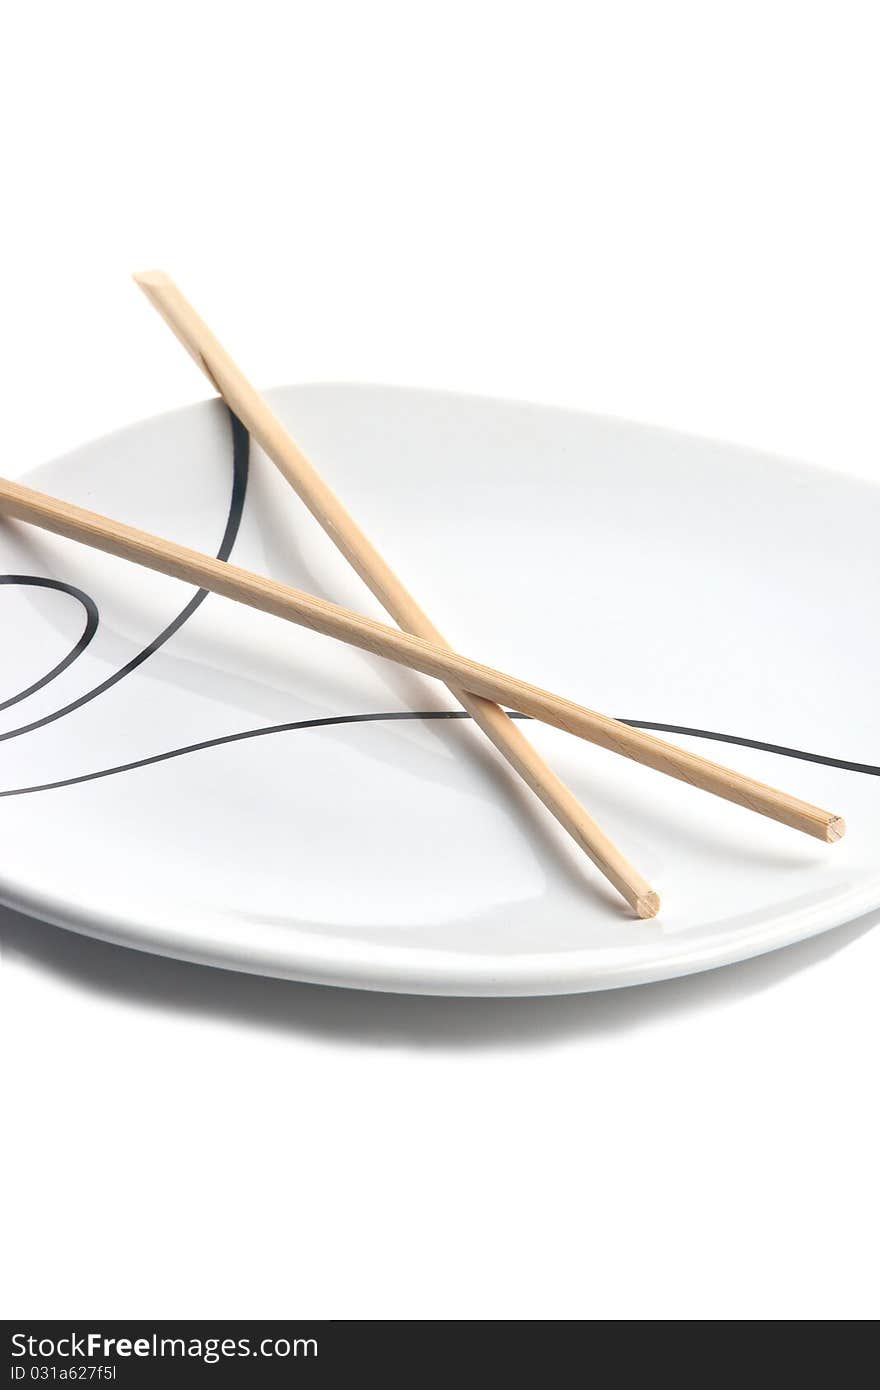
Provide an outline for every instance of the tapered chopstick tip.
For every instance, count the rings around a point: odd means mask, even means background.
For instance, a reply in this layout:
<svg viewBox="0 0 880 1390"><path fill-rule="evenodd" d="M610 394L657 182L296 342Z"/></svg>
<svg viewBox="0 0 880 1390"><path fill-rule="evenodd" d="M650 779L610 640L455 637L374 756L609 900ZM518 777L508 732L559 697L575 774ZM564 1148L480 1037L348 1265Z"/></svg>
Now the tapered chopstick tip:
<svg viewBox="0 0 880 1390"><path fill-rule="evenodd" d="M650 919L656 917L660 909L660 898L658 894L652 890L641 895L636 901L635 906L636 913L640 919Z"/></svg>

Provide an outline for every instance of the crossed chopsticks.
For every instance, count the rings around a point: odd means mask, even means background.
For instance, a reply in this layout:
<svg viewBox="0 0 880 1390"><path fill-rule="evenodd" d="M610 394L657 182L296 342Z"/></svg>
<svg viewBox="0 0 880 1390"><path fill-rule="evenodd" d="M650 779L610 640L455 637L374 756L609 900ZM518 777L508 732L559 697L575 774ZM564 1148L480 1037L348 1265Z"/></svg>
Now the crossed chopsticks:
<svg viewBox="0 0 880 1390"><path fill-rule="evenodd" d="M91 512L16 483L0 479L0 512L315 630L443 681L503 756L641 917L653 917L659 909L658 895L605 834L499 705L504 705L828 842L839 841L846 829L841 818L653 736L458 654L448 644L330 489L267 404L167 275L153 270L135 276L136 281L228 405L303 500L323 529L403 631L244 569Z"/></svg>

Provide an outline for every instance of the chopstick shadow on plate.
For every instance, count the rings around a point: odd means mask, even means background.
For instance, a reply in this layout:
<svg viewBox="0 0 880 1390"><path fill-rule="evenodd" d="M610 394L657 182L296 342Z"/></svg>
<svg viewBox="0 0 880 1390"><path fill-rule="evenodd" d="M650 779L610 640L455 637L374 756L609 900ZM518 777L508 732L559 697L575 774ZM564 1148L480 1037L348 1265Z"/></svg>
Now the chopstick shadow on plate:
<svg viewBox="0 0 880 1390"><path fill-rule="evenodd" d="M110 944L61 929L0 906L0 955L21 957L81 992L168 1014L180 1014L249 1029L382 1046L408 1045L445 1051L548 1045L574 1037L608 1037L739 1002L776 986L852 946L880 921L879 909L837 929L732 965L650 984L586 994L512 998L470 998L395 994L304 984L199 965Z"/></svg>

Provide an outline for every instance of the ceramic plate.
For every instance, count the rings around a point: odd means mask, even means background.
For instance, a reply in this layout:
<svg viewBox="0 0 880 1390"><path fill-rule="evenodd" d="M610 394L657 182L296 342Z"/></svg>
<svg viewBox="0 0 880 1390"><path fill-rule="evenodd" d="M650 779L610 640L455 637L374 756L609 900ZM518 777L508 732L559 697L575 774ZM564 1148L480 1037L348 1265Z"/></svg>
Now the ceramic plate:
<svg viewBox="0 0 880 1390"><path fill-rule="evenodd" d="M558 410L414 391L330 385L278 389L272 402L332 485L460 651L638 724L847 817L849 836L833 848L534 722L529 736L664 899L660 918L640 923L511 773L438 684L321 637L16 523L0 522L0 843L0 899L15 907L92 936L189 960L302 980L408 992L491 995L571 992L656 980L734 961L824 930L880 905L880 651L875 635L880 596L880 489L802 465L644 427ZM383 613L291 491L218 402L208 402L131 427L31 473L32 485L382 618Z"/></svg>

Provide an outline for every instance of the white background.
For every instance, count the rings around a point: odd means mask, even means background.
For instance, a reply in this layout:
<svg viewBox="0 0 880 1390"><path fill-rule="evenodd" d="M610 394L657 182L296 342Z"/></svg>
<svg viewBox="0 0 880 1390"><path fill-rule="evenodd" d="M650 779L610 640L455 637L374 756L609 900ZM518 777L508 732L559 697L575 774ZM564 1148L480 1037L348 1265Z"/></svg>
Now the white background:
<svg viewBox="0 0 880 1390"><path fill-rule="evenodd" d="M20 5L5 22L0 67L3 190L1 354L6 471L13 474L127 421L205 395L204 382L127 278L150 263L169 269L259 383L345 378L448 387L595 409L760 446L880 479L880 208L877 191L880 98L877 11L871 3L369 3L97 3ZM129 953L2 913L3 1311L7 1316L296 1316L647 1319L848 1319L877 1314L876 983L880 938L866 921L773 956L685 981L573 1000L467 1001L371 996L240 977ZM821 554L804 583L827 583Z"/></svg>

